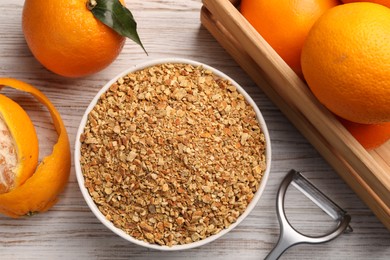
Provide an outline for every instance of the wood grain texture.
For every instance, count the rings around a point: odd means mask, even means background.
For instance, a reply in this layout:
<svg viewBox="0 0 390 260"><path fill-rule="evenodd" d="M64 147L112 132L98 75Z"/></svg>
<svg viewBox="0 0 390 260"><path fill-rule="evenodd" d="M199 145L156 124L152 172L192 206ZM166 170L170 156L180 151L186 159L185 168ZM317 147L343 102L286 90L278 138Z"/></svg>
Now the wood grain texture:
<svg viewBox="0 0 390 260"><path fill-rule="evenodd" d="M138 46L128 40L118 59L105 70L92 76L79 79L67 79L53 74L44 69L32 56L25 43L21 27L22 0L2 0L0 4L0 76L13 77L35 85L50 98L61 114L68 131L72 148L79 122L88 104L102 86L110 79L129 67L148 60L169 57L181 57L200 61L221 70L241 84L256 102L263 114L270 131L273 154L273 160L269 182L259 203L248 217L236 229L212 243L199 248L178 252L163 252L146 249L132 244L113 234L96 219L87 206L77 184L73 166L69 183L60 200L49 212L27 218L16 219L0 216L0 259L263 259L271 249L278 239L279 229L275 208L275 197L279 184L289 169L294 168L300 171L333 200L351 214L354 233L344 234L329 243L318 245L299 245L288 250L280 259L387 259L390 254L390 233L365 205L334 171L331 167L286 118L200 23L200 11L202 4L200 0L139 0L125 1L137 20L140 35L149 54L147 57ZM310 203L298 192L291 191L288 195L286 203L288 216L295 225L309 234L315 234L327 227L330 223L318 208ZM40 141L40 158L51 152L51 146L56 140L47 112L30 97L10 90L4 90L7 94L19 101L28 111L36 125Z"/></svg>

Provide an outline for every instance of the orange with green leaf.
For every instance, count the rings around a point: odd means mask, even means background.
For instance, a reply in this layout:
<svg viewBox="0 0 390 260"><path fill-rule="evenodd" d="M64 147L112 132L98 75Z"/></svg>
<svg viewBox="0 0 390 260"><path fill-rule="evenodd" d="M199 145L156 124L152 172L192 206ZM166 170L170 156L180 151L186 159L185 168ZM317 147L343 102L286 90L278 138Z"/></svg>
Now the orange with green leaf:
<svg viewBox="0 0 390 260"><path fill-rule="evenodd" d="M113 62L120 53L125 42L126 36L143 47L136 30L137 25L131 12L126 8L118 0L68 0L64 1L52 0L26 0L23 8L22 27L26 41L35 58L47 69L57 74L68 77L81 77L95 73L105 68Z"/></svg>

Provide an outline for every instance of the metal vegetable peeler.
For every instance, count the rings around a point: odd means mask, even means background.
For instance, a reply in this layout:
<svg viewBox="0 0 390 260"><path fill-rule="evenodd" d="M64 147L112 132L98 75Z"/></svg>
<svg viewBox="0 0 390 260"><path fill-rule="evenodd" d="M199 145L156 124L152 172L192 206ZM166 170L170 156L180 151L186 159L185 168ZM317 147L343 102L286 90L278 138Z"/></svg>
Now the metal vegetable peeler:
<svg viewBox="0 0 390 260"><path fill-rule="evenodd" d="M270 260L277 259L289 248L295 245L303 243L314 244L325 243L335 238L345 231L348 232L352 232L352 229L349 225L351 219L350 215L331 200L319 190L300 173L292 169L289 172L281 183L277 196L277 213L280 226L280 235L277 244L265 259ZM284 209L284 200L287 189L290 184L291 184L311 200L334 220L338 222L337 227L333 230L322 236L311 236L305 235L294 229L287 219Z"/></svg>

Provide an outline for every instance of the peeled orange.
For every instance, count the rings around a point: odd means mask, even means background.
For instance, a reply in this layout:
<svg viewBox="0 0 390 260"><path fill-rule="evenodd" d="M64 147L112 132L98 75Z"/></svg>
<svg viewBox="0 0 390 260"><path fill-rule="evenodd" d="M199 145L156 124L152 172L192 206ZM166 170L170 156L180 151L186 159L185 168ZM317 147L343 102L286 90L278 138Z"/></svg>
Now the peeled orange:
<svg viewBox="0 0 390 260"><path fill-rule="evenodd" d="M34 172L38 162L38 152L39 154L38 140L35 128L26 112L24 111L22 107L8 97L0 94L0 194L3 193L8 192L24 183Z"/></svg>

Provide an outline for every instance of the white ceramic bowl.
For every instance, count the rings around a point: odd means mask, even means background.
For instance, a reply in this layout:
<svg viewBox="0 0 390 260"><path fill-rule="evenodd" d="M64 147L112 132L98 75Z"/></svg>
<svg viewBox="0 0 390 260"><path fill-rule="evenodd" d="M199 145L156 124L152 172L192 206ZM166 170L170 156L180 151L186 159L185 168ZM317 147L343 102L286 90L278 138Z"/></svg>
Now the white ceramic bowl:
<svg viewBox="0 0 390 260"><path fill-rule="evenodd" d="M130 68L108 82L97 94L87 108L83 116L77 133L74 154L76 174L77 180L83 196L89 207L97 218L109 229L121 237L133 243L149 248L160 250L171 251L189 249L204 245L221 237L236 227L244 219L245 219L255 206L259 200L265 188L269 176L271 161L271 149L269 133L266 124L262 115L256 104L240 85L239 85L232 79L220 71L207 65L191 60L179 58L171 58L167 59L161 59L147 62ZM100 211L94 202L84 184L84 179L80 163L80 151L81 145L80 140L80 136L83 132L90 112L94 107L102 94L119 78L136 71L152 66L166 63L177 63L188 64L196 66L201 66L211 71L216 75L222 78L229 80L245 98L248 103L252 106L254 110L263 133L264 133L266 145L266 168L259 187L252 200L245 210L234 223L227 228L214 235L208 237L199 241L190 243L189 244L169 246L162 246L155 244L151 244L134 238L112 224Z"/></svg>

